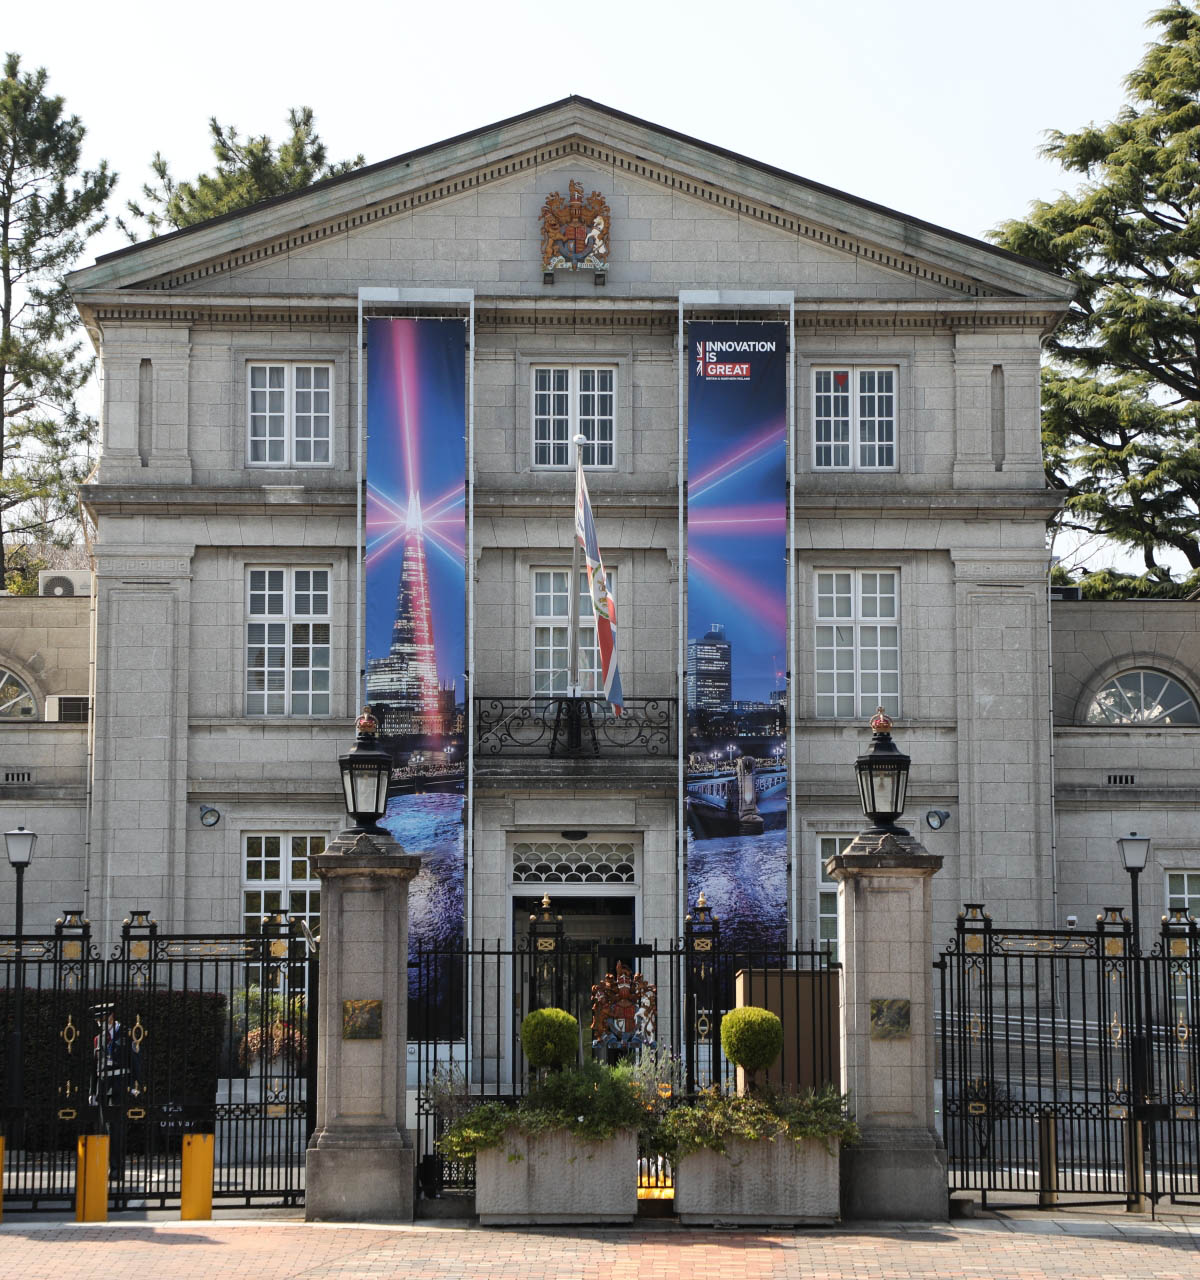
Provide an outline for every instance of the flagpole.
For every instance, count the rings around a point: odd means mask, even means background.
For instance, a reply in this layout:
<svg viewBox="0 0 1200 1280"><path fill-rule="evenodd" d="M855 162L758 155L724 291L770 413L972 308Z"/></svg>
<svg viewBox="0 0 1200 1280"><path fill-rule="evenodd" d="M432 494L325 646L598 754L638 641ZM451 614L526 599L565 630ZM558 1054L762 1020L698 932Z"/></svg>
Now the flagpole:
<svg viewBox="0 0 1200 1280"><path fill-rule="evenodd" d="M576 512L578 508L582 467L581 447L587 440L581 433L573 437L576 465L575 508L572 512L571 526L572 532L572 560L568 593L569 609L569 694L573 697L579 697L579 648L580 630L579 607L580 543L576 523Z"/></svg>

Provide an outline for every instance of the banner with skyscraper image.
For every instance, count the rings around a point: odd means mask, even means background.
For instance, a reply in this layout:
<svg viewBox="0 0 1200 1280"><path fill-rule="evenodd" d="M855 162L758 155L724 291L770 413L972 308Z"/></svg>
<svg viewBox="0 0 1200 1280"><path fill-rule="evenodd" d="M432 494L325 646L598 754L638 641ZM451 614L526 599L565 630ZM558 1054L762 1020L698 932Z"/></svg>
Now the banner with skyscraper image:
<svg viewBox="0 0 1200 1280"><path fill-rule="evenodd" d="M689 905L703 892L720 917L722 941L739 948L775 948L787 938L787 783L785 670L787 666L786 555L787 325L776 323L693 322L688 328L687 687L686 793Z"/></svg>
<svg viewBox="0 0 1200 1280"><path fill-rule="evenodd" d="M366 669L367 699L381 725L381 744L392 754L394 766L384 826L408 851L421 854L423 866L410 891L410 947L456 945L463 934L463 832L465 717L463 675L465 668L465 525L466 335L463 321L389 317L367 321ZM441 1002L440 993L410 991L415 1017Z"/></svg>

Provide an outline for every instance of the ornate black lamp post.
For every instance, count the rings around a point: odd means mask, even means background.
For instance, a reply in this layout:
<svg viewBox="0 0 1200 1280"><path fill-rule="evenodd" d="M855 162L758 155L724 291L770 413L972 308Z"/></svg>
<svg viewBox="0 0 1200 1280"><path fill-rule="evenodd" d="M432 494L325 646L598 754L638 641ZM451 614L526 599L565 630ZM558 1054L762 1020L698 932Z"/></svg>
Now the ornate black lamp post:
<svg viewBox="0 0 1200 1280"><path fill-rule="evenodd" d="M1133 968L1132 997L1134 1026L1131 1041L1132 1109L1130 1180L1127 1199L1129 1209L1136 1211L1144 1211L1144 1122L1153 1117L1149 1103L1151 1094L1149 1033L1145 1022L1151 1013L1151 1003L1148 964L1141 951L1139 878L1146 866L1151 846L1151 838L1132 832L1117 839L1123 864L1130 877L1132 933L1129 962Z"/></svg>
<svg viewBox="0 0 1200 1280"><path fill-rule="evenodd" d="M911 759L894 744L890 734L893 722L880 707L870 722L873 736L868 750L856 758L855 768L863 812L872 823L874 832L897 832L903 830L895 825L895 820L904 812Z"/></svg>
<svg viewBox="0 0 1200 1280"><path fill-rule="evenodd" d="M354 822L349 832L388 836L378 825L378 820L386 812L388 787L392 768L391 756L377 747L378 722L369 708L365 708L356 722L357 739L355 745L347 754L338 757L346 810Z"/></svg>
<svg viewBox="0 0 1200 1280"><path fill-rule="evenodd" d="M15 919L15 960L14 973L16 992L13 1026L8 1042L8 1105L16 1110L23 1106L23 1015L24 993L23 940L23 880L25 871L31 862L38 835L20 826L4 834L8 859L16 874Z"/></svg>

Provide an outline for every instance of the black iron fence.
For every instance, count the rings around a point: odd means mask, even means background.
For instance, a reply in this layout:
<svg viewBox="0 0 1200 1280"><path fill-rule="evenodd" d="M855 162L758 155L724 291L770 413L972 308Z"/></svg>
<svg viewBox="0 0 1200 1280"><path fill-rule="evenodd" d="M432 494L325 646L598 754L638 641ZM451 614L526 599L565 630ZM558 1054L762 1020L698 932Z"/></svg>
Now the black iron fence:
<svg viewBox="0 0 1200 1280"><path fill-rule="evenodd" d="M533 1009L551 1006L570 1010L580 1020L580 1053L612 1059L655 1051L669 1056L680 1086L674 1100L681 1101L710 1086L734 1087L737 1069L722 1054L719 1031L722 1014L740 1004L767 1007L781 1015L785 1033L783 1055L768 1075L778 1089L799 1092L839 1080L839 965L823 950L784 949L748 951L722 947L717 937L689 937L680 942L581 943L558 936L529 936L511 946L500 942L453 949L420 949L410 961L410 1087L415 1086L421 1176L426 1191L473 1186L473 1167L443 1160L435 1145L447 1122L438 1102L439 1086L476 1099L514 1100L522 1096L531 1077L520 1043L520 1021ZM593 988L619 980L620 966L653 990L654 1008L650 1020L639 1014L637 1035L606 1022L594 1029ZM653 1185L661 1172L643 1168L643 1185Z"/></svg>
<svg viewBox="0 0 1200 1280"><path fill-rule="evenodd" d="M317 958L302 925L284 918L265 921L259 933L244 935L163 935L145 912L132 912L110 957L102 959L81 912L66 912L50 936L0 937L0 1083L5 1135L4 1200L5 1208L67 1208L74 1203L77 1138L84 1134L107 1133L110 1139L109 1198L116 1206L169 1204L180 1197L182 1135L205 1131L215 1135L214 1197L225 1200L295 1204L303 1199L304 1151L315 1122L316 1002Z"/></svg>
<svg viewBox="0 0 1200 1280"><path fill-rule="evenodd" d="M622 714L617 716L603 697L575 697L540 695L526 698L476 697L474 751L477 758L544 755L569 758L582 755L674 758L677 747L676 698L626 698Z"/></svg>
<svg viewBox="0 0 1200 1280"><path fill-rule="evenodd" d="M968 904L958 921L954 938L935 966L940 979L939 1050L944 1132L952 1187L980 1191L1035 1191L1045 1207L1064 1194L1084 1200L1139 1202L1142 1196L1185 1200L1200 1195L1200 938L1196 922L1173 910L1149 954L1137 955L1130 923L1116 907L1106 910L1091 930L1035 930L997 929L979 904Z"/></svg>

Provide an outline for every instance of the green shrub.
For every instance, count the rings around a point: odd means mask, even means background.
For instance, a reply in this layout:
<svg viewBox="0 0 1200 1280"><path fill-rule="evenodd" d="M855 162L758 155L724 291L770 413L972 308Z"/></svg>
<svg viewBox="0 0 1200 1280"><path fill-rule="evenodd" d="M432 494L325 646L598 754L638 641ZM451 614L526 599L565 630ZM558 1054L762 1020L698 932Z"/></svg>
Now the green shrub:
<svg viewBox="0 0 1200 1280"><path fill-rule="evenodd" d="M646 1128L647 1114L641 1091L629 1065L623 1063L612 1068L591 1058L581 1067L548 1073L516 1106L497 1101L483 1102L455 1120L437 1142L443 1154L452 1159L472 1159L478 1151L501 1146L506 1132L513 1129L531 1137L550 1131L565 1130L586 1141L603 1141L622 1129Z"/></svg>
<svg viewBox="0 0 1200 1280"><path fill-rule="evenodd" d="M729 1010L722 1018L720 1030L722 1048L726 1056L752 1076L758 1071L769 1068L780 1055L783 1045L783 1029L781 1021L777 1015L765 1009L749 1006Z"/></svg>
<svg viewBox="0 0 1200 1280"><path fill-rule="evenodd" d="M832 1154L834 1141L848 1145L859 1138L857 1127L846 1111L847 1100L830 1085L818 1092L796 1097L765 1092L749 1096L728 1096L709 1090L694 1102L672 1108L661 1122L653 1140L654 1148L674 1161L703 1148L723 1153L729 1140L773 1141L786 1137L797 1142L815 1138L823 1140Z"/></svg>
<svg viewBox="0 0 1200 1280"><path fill-rule="evenodd" d="M579 1042L579 1024L574 1016L561 1009L547 1008L534 1011L527 1015L521 1025L521 1038L523 1050L530 1064L536 1068L560 1068L576 1059Z"/></svg>

